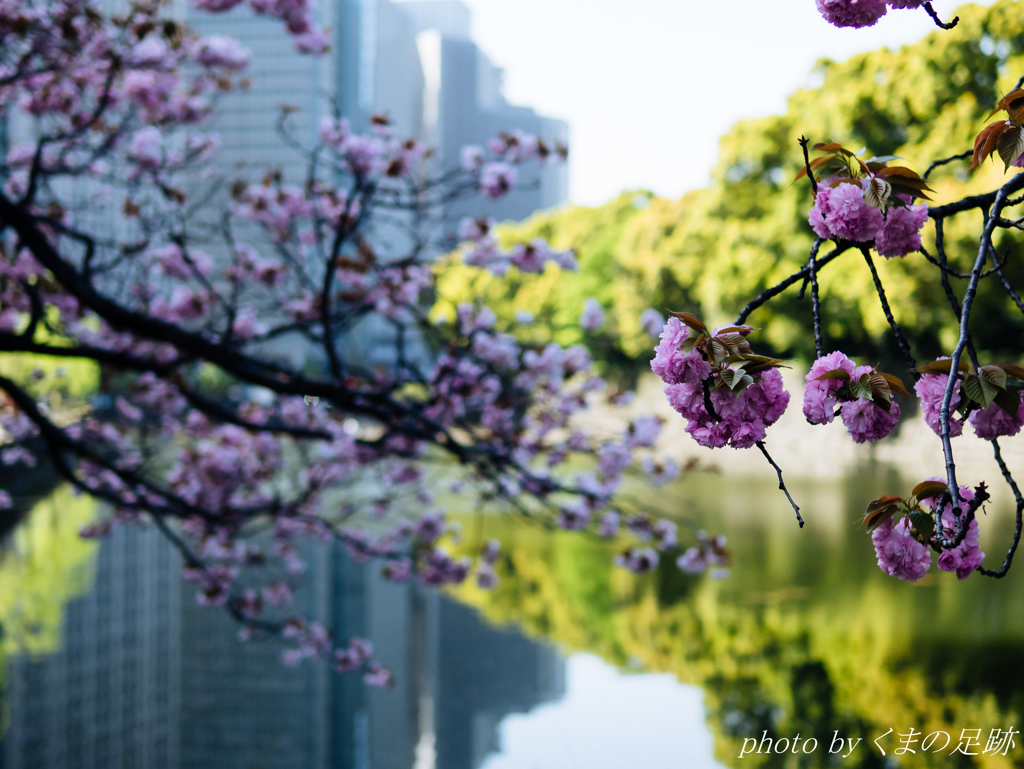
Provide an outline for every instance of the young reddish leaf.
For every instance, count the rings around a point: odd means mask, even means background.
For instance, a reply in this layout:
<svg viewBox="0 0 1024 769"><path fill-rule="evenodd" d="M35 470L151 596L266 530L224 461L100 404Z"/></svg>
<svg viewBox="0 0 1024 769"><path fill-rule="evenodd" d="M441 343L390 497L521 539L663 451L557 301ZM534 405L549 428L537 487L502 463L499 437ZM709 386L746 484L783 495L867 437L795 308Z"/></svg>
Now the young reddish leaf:
<svg viewBox="0 0 1024 769"><path fill-rule="evenodd" d="M730 352L726 344L716 337L709 338L707 349L713 363L720 364L726 360L730 356Z"/></svg>
<svg viewBox="0 0 1024 769"><path fill-rule="evenodd" d="M843 184L851 184L860 185L860 181L851 177L842 177L834 180L829 183L829 187L835 188Z"/></svg>
<svg viewBox="0 0 1024 769"><path fill-rule="evenodd" d="M892 375L883 372L879 372L880 375L885 378L891 390L906 397L912 397L905 387L900 379Z"/></svg>
<svg viewBox="0 0 1024 769"><path fill-rule="evenodd" d="M951 359L932 361L913 370L917 373L928 374L949 374L951 367ZM958 369L963 372L967 372L971 369L969 363L961 358Z"/></svg>
<svg viewBox="0 0 1024 769"><path fill-rule="evenodd" d="M726 334L737 334L744 337L748 335L752 332L758 330L749 326L728 326L721 328L718 332L719 336Z"/></svg>
<svg viewBox="0 0 1024 769"><path fill-rule="evenodd" d="M995 151L1000 135L1008 128L1013 127L1006 121L999 121L986 126L976 137L970 170L974 170Z"/></svg>
<svg viewBox="0 0 1024 769"><path fill-rule="evenodd" d="M746 361L745 370L752 375L770 369L787 367L782 360L761 356L749 354L742 354L741 358Z"/></svg>
<svg viewBox="0 0 1024 769"><path fill-rule="evenodd" d="M835 152L839 152L848 156L854 154L846 150L838 143L819 143L812 146L812 149L816 151Z"/></svg>
<svg viewBox="0 0 1024 769"><path fill-rule="evenodd" d="M1024 381L1024 368L1016 364L995 364L1001 369L1014 378Z"/></svg>
<svg viewBox="0 0 1024 769"><path fill-rule="evenodd" d="M933 199L919 188L905 184L894 178L891 184L893 193L905 195L914 198L918 198L930 201Z"/></svg>
<svg viewBox="0 0 1024 769"><path fill-rule="evenodd" d="M938 497L947 490L948 484L943 481L924 481L913 488L912 495L920 499L926 499Z"/></svg>
<svg viewBox="0 0 1024 769"><path fill-rule="evenodd" d="M917 173L908 167L898 166L887 166L879 171L878 175L887 177L892 176L897 176L920 181L924 181Z"/></svg>
<svg viewBox="0 0 1024 769"><path fill-rule="evenodd" d="M810 162L809 165L813 173L837 157L834 153L816 159ZM799 171L794 181L798 181L806 175L807 167L803 166Z"/></svg>
<svg viewBox="0 0 1024 769"><path fill-rule="evenodd" d="M895 495L886 495L871 502L868 506L867 511L862 522L869 532L872 531L894 515L898 510L898 504L904 500Z"/></svg>
<svg viewBox="0 0 1024 769"><path fill-rule="evenodd" d="M869 503L866 509L867 513L875 512L903 499L897 495L883 495L883 496Z"/></svg>
<svg viewBox="0 0 1024 769"><path fill-rule="evenodd" d="M869 375L869 380L871 392L876 398L875 402L878 403L877 397L888 403L891 401L891 391L887 380L880 372L871 372Z"/></svg>
<svg viewBox="0 0 1024 769"><path fill-rule="evenodd" d="M826 379L833 380L839 380L849 384L851 378L849 373L841 369L838 369L829 371L811 381L826 380Z"/></svg>
<svg viewBox="0 0 1024 769"><path fill-rule="evenodd" d="M1014 103L1024 98L1024 89L1016 89L1005 96L997 103L997 107L989 114L988 118L990 118L1002 109L1010 113L1014 108Z"/></svg>
<svg viewBox="0 0 1024 769"><path fill-rule="evenodd" d="M891 184L903 186L921 190L935 191L929 186L926 181L922 179L915 173L909 169L898 168L882 169L877 175L883 178ZM905 170L908 173L898 173Z"/></svg>
<svg viewBox="0 0 1024 769"><path fill-rule="evenodd" d="M704 323L694 315L686 312L673 312L671 314L677 317L685 324L693 329L706 334L708 330Z"/></svg>

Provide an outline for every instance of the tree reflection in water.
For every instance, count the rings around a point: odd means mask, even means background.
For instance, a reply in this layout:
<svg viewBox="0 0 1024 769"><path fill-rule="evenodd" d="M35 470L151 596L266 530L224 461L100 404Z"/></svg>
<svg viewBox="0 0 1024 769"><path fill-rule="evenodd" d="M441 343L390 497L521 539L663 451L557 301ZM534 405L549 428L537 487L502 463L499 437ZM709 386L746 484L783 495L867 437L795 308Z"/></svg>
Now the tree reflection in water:
<svg viewBox="0 0 1024 769"><path fill-rule="evenodd" d="M675 674L681 682L702 686L717 759L727 766L820 767L836 765L827 749L834 734L865 740L841 765L856 768L887 765L869 742L893 729L881 743L890 758L899 732L949 732L954 741L945 751L899 755L899 766L1015 766L1024 761L1020 740L1008 756L949 756L963 729L982 729L982 748L991 729L1020 728L1024 702L1024 614L1016 610L1021 578L1013 574L1005 581L970 579L959 584L953 574L931 572L918 584L897 583L879 572L870 542L856 526L866 488L879 495L900 481L879 473L850 477L844 482L807 482L799 491L810 501L807 529L798 531L764 480L688 478L678 505L696 520L724 511L735 568L730 578L719 582L689 577L665 563L653 574L637 576L609 567L616 545L503 520L466 521L466 550L478 546L478 536L497 536L508 544L499 567L500 584L489 593L467 585L453 591L459 599L478 607L491 622L516 625L529 635L554 640L569 650L588 650L617 665ZM820 746L813 754L753 754L737 759L745 737L817 737ZM993 504L989 526L992 542L1007 536L1008 512Z"/></svg>

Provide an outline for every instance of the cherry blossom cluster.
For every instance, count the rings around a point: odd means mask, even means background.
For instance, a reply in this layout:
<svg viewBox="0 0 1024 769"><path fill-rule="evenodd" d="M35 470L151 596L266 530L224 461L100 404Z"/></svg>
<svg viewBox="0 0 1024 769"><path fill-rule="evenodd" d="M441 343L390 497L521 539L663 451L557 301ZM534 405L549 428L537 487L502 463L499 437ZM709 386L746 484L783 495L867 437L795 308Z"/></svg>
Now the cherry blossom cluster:
<svg viewBox="0 0 1024 769"><path fill-rule="evenodd" d="M889 8L900 9L916 9L925 5L926 0L816 0L818 10L826 21L838 27L864 27L873 26L880 18L886 14Z"/></svg>
<svg viewBox="0 0 1024 769"><path fill-rule="evenodd" d="M878 253L886 258L903 257L922 248L920 232L928 218L928 206L914 204L914 198L927 199L928 184L909 168L889 165L890 158L873 158L863 161L837 143L815 144L812 149L822 154L813 161L808 158L797 179L809 174L815 188L815 202L809 214L809 222L820 238L874 245ZM817 181L813 178L816 173L828 176Z"/></svg>
<svg viewBox="0 0 1024 769"><path fill-rule="evenodd" d="M498 276L505 276L512 267L523 273L536 274L543 273L549 263L563 270L572 271L577 270L577 259L574 250L557 251L552 249L544 239L535 239L529 243L517 243L510 249L502 248L493 234L494 222L486 218L465 217L460 223L458 235L467 244L463 253L463 262L470 266L483 268Z"/></svg>
<svg viewBox="0 0 1024 769"><path fill-rule="evenodd" d="M978 437L987 440L1016 436L1024 424L1024 406L1020 394L1024 384L1024 369L1014 364L1003 364L980 367L976 372L970 364L964 364L955 376L949 406L949 435L954 438L962 433L964 421L969 421ZM920 400L925 421L937 435L941 435L940 412L951 367L948 358L941 358L935 362L919 368L921 375L915 385L915 390Z"/></svg>
<svg viewBox="0 0 1024 769"><path fill-rule="evenodd" d="M598 530L599 535L606 538L616 537L622 528L640 543L625 549L616 556L615 563L637 574L649 572L658 567L662 554L673 551L678 552L677 524L668 520L654 520L646 514L635 514L626 516L624 520L618 511L611 511L602 517Z"/></svg>
<svg viewBox="0 0 1024 769"><path fill-rule="evenodd" d="M746 337L754 330L749 326L727 326L710 331L699 319L687 314L677 314L665 324L651 364L652 369L665 383L664 392L671 406L687 420L686 430L698 444L711 448L723 447L748 448L764 440L767 428L781 417L789 403L790 395L783 387L781 375L777 369L780 361L751 354Z"/></svg>
<svg viewBox="0 0 1024 769"><path fill-rule="evenodd" d="M314 17L314 8L311 0L192 0L193 6L200 10L215 14L229 11L240 5L247 5L255 14L279 19L284 22L287 31L293 38L295 49L301 53L320 55L329 50L330 39L327 31L316 23Z"/></svg>
<svg viewBox="0 0 1024 769"><path fill-rule="evenodd" d="M869 527L881 570L904 581L918 581L932 566L932 549L940 552L937 561L939 570L956 573L959 580L965 579L982 565L986 554L980 550L978 538L978 522L974 515L976 499L988 499L983 486L976 491L964 486L959 489L960 504L954 509L944 491L947 487L942 479L933 477L918 486L910 499L904 500L894 496L883 497L869 505L865 523ZM944 537L952 537L958 528L965 530L961 540L954 547L943 547L934 534L937 522Z"/></svg>
<svg viewBox="0 0 1024 769"><path fill-rule="evenodd" d="M697 545L686 550L678 560L679 567L685 572L691 574L699 574L707 571L712 578L723 578L728 576L731 557L726 545L726 538L722 535L711 537L705 530L699 530L696 534Z"/></svg>
<svg viewBox="0 0 1024 769"><path fill-rule="evenodd" d="M559 142L552 146L543 139L535 135L525 133L517 129L510 133L503 133L487 142L487 152L480 145L470 145L462 148L460 160L463 170L476 175L480 191L490 199L499 199L514 190L518 181L518 165L537 158L542 162L567 159L568 148Z"/></svg>
<svg viewBox="0 0 1024 769"><path fill-rule="evenodd" d="M910 396L897 378L877 371L869 366L857 366L842 352L834 352L815 361L806 377L803 412L810 424L828 424L839 414L855 443L875 442L888 436L900 418L900 407L892 398L893 391Z"/></svg>

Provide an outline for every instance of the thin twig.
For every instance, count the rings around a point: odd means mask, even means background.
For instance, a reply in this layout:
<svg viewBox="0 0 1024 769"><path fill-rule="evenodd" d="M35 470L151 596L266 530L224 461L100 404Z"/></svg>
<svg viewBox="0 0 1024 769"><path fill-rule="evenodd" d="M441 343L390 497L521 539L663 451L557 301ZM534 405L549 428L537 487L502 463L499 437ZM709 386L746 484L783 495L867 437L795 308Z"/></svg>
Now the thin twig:
<svg viewBox="0 0 1024 769"><path fill-rule="evenodd" d="M973 154L973 150L968 150L963 153L935 161L931 164L922 176L923 179L927 180L930 174L935 168L940 167L955 161L970 158Z"/></svg>
<svg viewBox="0 0 1024 769"><path fill-rule="evenodd" d="M798 141L802 149L806 173L810 181L814 195L816 196L818 190L817 183L810 165L808 147L809 141L806 137L801 136Z"/></svg>
<svg viewBox="0 0 1024 769"><path fill-rule="evenodd" d="M891 310L884 290L869 250L866 246L860 249L871 272L872 278L886 318L895 337L908 368L912 371L918 367L908 344L895 320Z"/></svg>
<svg viewBox="0 0 1024 769"><path fill-rule="evenodd" d="M800 528L804 527L804 521L801 516L799 506L796 504L786 486L783 477L782 470L773 459L767 450L763 441L758 441L756 445L770 464L776 471L779 481L779 489L784 492L794 510Z"/></svg>
<svg viewBox="0 0 1024 769"><path fill-rule="evenodd" d="M1013 537L1002 567L998 570L993 570L982 567L978 572L994 578L1002 578L1008 571L1019 543L1024 525L1024 496L1012 476L1002 456L1000 447L997 440L992 440L994 455L1005 480L1010 487L1014 495L1016 505L1015 514L1015 529Z"/></svg>

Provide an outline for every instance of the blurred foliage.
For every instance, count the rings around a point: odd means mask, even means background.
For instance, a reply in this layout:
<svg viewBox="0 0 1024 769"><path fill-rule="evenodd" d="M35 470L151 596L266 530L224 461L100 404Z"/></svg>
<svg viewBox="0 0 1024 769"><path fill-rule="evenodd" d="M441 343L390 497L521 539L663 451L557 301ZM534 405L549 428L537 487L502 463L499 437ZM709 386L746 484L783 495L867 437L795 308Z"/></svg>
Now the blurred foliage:
<svg viewBox="0 0 1024 769"><path fill-rule="evenodd" d="M596 653L614 665L674 674L680 681L702 687L717 759L726 766L821 767L838 765L827 751L835 732L864 742L842 765L863 768L887 765L869 742L894 729L882 743L891 758L897 733L946 731L954 741L944 752L900 756L900 767L972 766L1003 769L1024 763L1020 736L1009 755L951 756L963 729L982 729L982 749L992 729L1018 728L1024 711L1024 673L1016 661L1024 650L1024 617L1014 610L1020 577L1009 584L977 576L963 583L934 567L919 584L899 583L878 571L870 541L846 522L856 519L865 486L879 492L899 481L885 475L806 485L800 493L834 515L800 531L787 518L784 501L766 511L763 501L772 491L771 480L744 479L717 501L739 511L725 525L735 559L732 577L722 582L684 574L666 557L652 574L637 576L611 566L612 555L626 543L604 543L569 532L547 532L522 520L489 517L480 536L500 538L505 550L496 568L502 582L488 592L467 583L451 591L455 598L478 608L491 623L520 627L527 634L569 650ZM767 736L817 738L817 752L805 755L748 755L738 760L744 738ZM1008 518L990 516L982 541L989 549L1009 536ZM716 480L694 475L686 483L694 500L709 500ZM718 502L710 500L689 511L704 517L715 516ZM462 547L466 554L476 552L481 538L470 536Z"/></svg>
<svg viewBox="0 0 1024 769"><path fill-rule="evenodd" d="M586 296L595 296L609 311L609 320L622 335L622 341L599 340L598 355L609 369L631 374L645 368L654 342L639 331L638 316L646 308L691 311L718 324L732 320L747 301L804 265L814 237L806 219L813 200L808 182L791 183L803 162L797 139L804 134L813 142L832 140L873 155L896 155L920 174L935 160L969 151L989 112L1024 72L1024 2L1001 0L986 8L970 4L959 9L960 23L951 32L938 31L896 52L884 49L856 56L844 62L820 61L812 74L822 85L792 93L785 115L740 121L723 137L711 187L669 201L643 193L626 193L598 208L570 207L538 214L523 223L503 225L497 230L504 244L547 237L555 248L579 248L580 273L564 275L554 268L540 277L512 274L501 280L474 268L443 266L435 315L451 316L453 302L477 300L488 302L503 319L524 308L553 323L553 328L530 331L568 344L584 338L577 322ZM853 251L828 266L820 276L828 347L885 363L898 358L862 255ZM910 329L918 358L934 357L953 347L955 322L939 283L938 270L918 254L891 261L875 257L898 322ZM777 355L807 359L814 355L809 295L801 302L794 287L751 316L750 323L764 330L755 338ZM976 340L998 360L1017 360L1020 323L1019 313L994 278L983 282L973 325ZM991 161L972 175L967 174L968 159L940 167L930 176L936 205L995 188L1009 178ZM946 229L947 251L954 267L968 272L976 256L982 216L974 211L949 222ZM1007 276L1019 286L1024 279L1024 269L1011 236L1004 232L997 241L1000 251L1011 250ZM934 253L933 227L926 225L925 247ZM954 289L961 294L966 282L954 279Z"/></svg>
<svg viewBox="0 0 1024 769"><path fill-rule="evenodd" d="M79 537L79 528L95 519L96 501L88 496L74 494L68 485L62 485L35 505L4 542L0 554L0 628L3 632L1 649L4 655L22 652L37 654L52 652L59 648L61 623L64 606L72 598L85 594L92 586L94 562L98 547L96 540L85 540Z"/></svg>
<svg viewBox="0 0 1024 769"><path fill-rule="evenodd" d="M18 352L1 352L0 357L0 375L6 376L21 385L37 398L48 396L51 400L50 406L59 408L61 398L68 400L80 400L96 393L100 383L100 367L95 361ZM67 338L49 331L43 323L35 331L34 339L37 343L67 348L71 343ZM47 319L52 327L58 327L60 323L59 312L52 306L47 308Z"/></svg>

